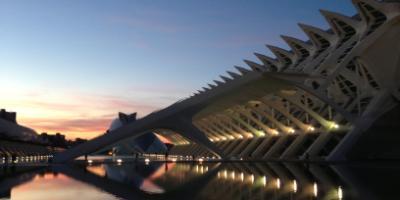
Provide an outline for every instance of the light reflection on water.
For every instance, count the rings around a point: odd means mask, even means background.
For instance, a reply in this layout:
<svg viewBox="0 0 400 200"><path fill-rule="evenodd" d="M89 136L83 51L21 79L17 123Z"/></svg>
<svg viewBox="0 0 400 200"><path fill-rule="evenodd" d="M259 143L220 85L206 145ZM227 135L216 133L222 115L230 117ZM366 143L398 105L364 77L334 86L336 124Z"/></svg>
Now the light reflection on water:
<svg viewBox="0 0 400 200"><path fill-rule="evenodd" d="M103 163L84 165L58 165L43 167L2 167L0 174L0 199L5 198L29 200L34 199L44 200L49 199L117 199L333 199L390 199L397 198L397 193L380 183L395 183L399 176L397 164L387 164L382 167L375 165L339 165L335 166L321 165L307 165L295 163L222 163L198 163L152 162L147 165L143 163L127 162L121 163Z"/></svg>

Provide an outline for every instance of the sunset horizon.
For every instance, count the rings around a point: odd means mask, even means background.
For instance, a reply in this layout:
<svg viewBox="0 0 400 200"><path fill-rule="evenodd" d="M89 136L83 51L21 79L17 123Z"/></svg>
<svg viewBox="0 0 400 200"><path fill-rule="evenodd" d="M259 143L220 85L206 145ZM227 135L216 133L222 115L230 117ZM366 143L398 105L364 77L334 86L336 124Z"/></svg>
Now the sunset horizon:
<svg viewBox="0 0 400 200"><path fill-rule="evenodd" d="M200 200L289 199L338 200L361 199L399 199L399 193L391 187L398 182L400 153L400 0L251 0L207 0L199 1L165 0L142 1L138 0L0 0L0 199L25 200L68 200L76 198L83 200L154 200L159 199L174 200L187 199Z"/></svg>

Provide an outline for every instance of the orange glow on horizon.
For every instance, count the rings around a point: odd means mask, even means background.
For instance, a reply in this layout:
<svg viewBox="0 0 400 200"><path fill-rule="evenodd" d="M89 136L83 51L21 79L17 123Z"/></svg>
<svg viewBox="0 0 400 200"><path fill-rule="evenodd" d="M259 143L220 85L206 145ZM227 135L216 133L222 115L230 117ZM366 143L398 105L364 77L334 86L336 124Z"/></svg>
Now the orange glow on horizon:
<svg viewBox="0 0 400 200"><path fill-rule="evenodd" d="M17 122L21 125L34 129L38 133L46 132L52 134L60 133L66 136L67 139L73 139L77 138L90 139L105 133L112 121L118 116L118 112L130 113L137 112L142 115L146 115L154 110L158 109L158 107L146 104L141 104L127 98L114 96L80 94L63 92L59 91L51 93L45 92L23 92L17 90L1 91L9 95L3 95L0 101L0 106L8 111L17 112Z"/></svg>

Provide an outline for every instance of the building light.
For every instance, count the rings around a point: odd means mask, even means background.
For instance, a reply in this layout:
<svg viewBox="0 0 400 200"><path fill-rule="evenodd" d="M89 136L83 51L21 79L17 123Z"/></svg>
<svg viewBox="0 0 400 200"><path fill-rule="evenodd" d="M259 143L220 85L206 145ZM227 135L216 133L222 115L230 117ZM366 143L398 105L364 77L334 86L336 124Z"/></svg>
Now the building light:
<svg viewBox="0 0 400 200"><path fill-rule="evenodd" d="M293 180L293 192L296 193L297 191L297 184L296 180Z"/></svg>
<svg viewBox="0 0 400 200"><path fill-rule="evenodd" d="M246 137L251 138L253 138L253 136L254 135L250 134Z"/></svg>
<svg viewBox="0 0 400 200"><path fill-rule="evenodd" d="M144 160L146 165L148 165L150 161L151 160L147 158Z"/></svg>
<svg viewBox="0 0 400 200"><path fill-rule="evenodd" d="M250 176L250 181L253 185L254 181L254 175L252 173Z"/></svg>
<svg viewBox="0 0 400 200"><path fill-rule="evenodd" d="M317 183L314 183L313 188L313 193L316 198L318 195L318 188Z"/></svg>
<svg viewBox="0 0 400 200"><path fill-rule="evenodd" d="M330 128L333 129L338 129L340 127L337 123L333 122L330 123Z"/></svg>
<svg viewBox="0 0 400 200"><path fill-rule="evenodd" d="M240 139L243 139L243 136L242 135L238 135L239 140Z"/></svg>
<svg viewBox="0 0 400 200"><path fill-rule="evenodd" d="M214 142L214 139L210 139L211 142Z"/></svg>
<svg viewBox="0 0 400 200"><path fill-rule="evenodd" d="M233 170L231 173L231 177L234 181L235 177L235 172Z"/></svg>
<svg viewBox="0 0 400 200"><path fill-rule="evenodd" d="M90 164L94 163L93 162L93 160L88 160L87 162Z"/></svg>
<svg viewBox="0 0 400 200"><path fill-rule="evenodd" d="M228 135L229 139L233 140L234 138L235 140L234 136L230 135L229 136Z"/></svg>
<svg viewBox="0 0 400 200"><path fill-rule="evenodd" d="M280 179L278 178L277 177L276 184L277 189L280 189L281 183L280 184Z"/></svg>
<svg viewBox="0 0 400 200"><path fill-rule="evenodd" d="M337 195L339 200L341 200L343 197L343 192L341 186L338 187L338 191Z"/></svg>
<svg viewBox="0 0 400 200"><path fill-rule="evenodd" d="M257 135L261 137L265 136L265 135L264 131L259 130L258 132L257 130Z"/></svg>
<svg viewBox="0 0 400 200"><path fill-rule="evenodd" d="M292 134L295 133L295 129L291 128L289 128L288 127L287 132Z"/></svg>
<svg viewBox="0 0 400 200"><path fill-rule="evenodd" d="M202 163L204 161L203 158L199 158L198 161L198 162Z"/></svg>
<svg viewBox="0 0 400 200"><path fill-rule="evenodd" d="M267 180L266 176L263 176L262 178L262 182L263 186L266 186Z"/></svg>
<svg viewBox="0 0 400 200"><path fill-rule="evenodd" d="M242 183L244 180L244 173L242 171L240 174L240 179Z"/></svg>
<svg viewBox="0 0 400 200"><path fill-rule="evenodd" d="M315 131L315 128L311 125L309 125L307 129L307 130L311 132Z"/></svg>
<svg viewBox="0 0 400 200"><path fill-rule="evenodd" d="M271 129L271 134L274 135L278 135L279 133L279 131L275 129Z"/></svg>
<svg viewBox="0 0 400 200"><path fill-rule="evenodd" d="M172 162L176 162L178 160L176 158L172 158L171 160Z"/></svg>
<svg viewBox="0 0 400 200"><path fill-rule="evenodd" d="M122 159L117 159L117 163L122 163Z"/></svg>

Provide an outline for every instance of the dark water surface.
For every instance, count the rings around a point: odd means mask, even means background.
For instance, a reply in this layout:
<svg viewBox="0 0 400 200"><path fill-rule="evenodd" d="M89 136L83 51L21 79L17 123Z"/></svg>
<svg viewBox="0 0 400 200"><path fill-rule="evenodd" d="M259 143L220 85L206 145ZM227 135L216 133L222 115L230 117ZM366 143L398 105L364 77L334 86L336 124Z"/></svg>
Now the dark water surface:
<svg viewBox="0 0 400 200"><path fill-rule="evenodd" d="M90 199L98 200L103 199L203 199L327 199L399 199L397 190L400 176L400 163L373 163L329 165L321 165L294 163L233 162L229 163L197 163L151 162L146 164L142 162L124 162L122 163L102 163L86 165L81 164L67 165L1 167L0 178L0 199L40 200L67 199L75 199L79 200Z"/></svg>

